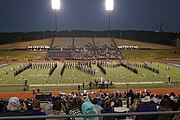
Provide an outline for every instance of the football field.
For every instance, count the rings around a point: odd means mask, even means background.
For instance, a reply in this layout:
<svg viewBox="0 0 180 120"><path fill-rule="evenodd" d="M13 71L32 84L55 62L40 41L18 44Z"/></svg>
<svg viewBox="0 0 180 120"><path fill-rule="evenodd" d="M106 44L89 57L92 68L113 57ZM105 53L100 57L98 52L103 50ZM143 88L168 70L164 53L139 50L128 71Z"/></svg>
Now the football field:
<svg viewBox="0 0 180 120"><path fill-rule="evenodd" d="M95 74L90 74L81 70L81 71L77 69L74 67L66 67L64 70L63 75L61 75L62 68L64 64L65 63L59 62L48 63L42 62L40 62L36 63L32 63L33 67L30 68L25 70L16 76L14 76L14 71L20 69L24 66L25 66L30 63L24 63L4 64L0 69L0 79L1 91L5 91L5 89L16 88L20 88L16 85L23 86L25 85L25 81L27 81L28 86L34 88L39 87L43 88L43 87L47 89L53 87L52 89L60 89L58 86L61 86L61 89L64 89L67 87L67 89L75 89L77 85L82 85L83 83L88 86L90 81L93 82L96 80L99 81L107 81L111 80L115 86L112 87L117 88L126 88L128 84L129 85L133 88L149 88L153 87L157 88L166 87L170 87L179 88L180 86L179 81L180 83L180 68L170 65L163 63L146 63L149 67L159 70L159 74L149 70L142 67L132 65L135 64L131 62L130 66L138 71L138 74L135 73L126 68L121 65L115 66L116 65L120 63L118 62L106 62L107 65L102 65L106 72L106 74L103 74L103 73L98 67L96 63L92 64L90 69L94 70ZM52 67L54 63L57 63L57 67L51 75L49 75L49 72ZM141 65L146 64L142 63L138 62L140 63L135 63L136 64ZM171 84L167 84L169 81L169 77L171 82ZM70 62L71 64L75 64L75 62Z"/></svg>

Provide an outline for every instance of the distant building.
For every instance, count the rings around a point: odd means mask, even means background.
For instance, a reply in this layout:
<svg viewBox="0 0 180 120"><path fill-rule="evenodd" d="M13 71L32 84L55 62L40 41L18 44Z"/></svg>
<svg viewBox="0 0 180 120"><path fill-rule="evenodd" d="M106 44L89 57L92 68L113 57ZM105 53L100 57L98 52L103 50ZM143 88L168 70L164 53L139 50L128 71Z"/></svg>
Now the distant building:
<svg viewBox="0 0 180 120"><path fill-rule="evenodd" d="M45 45L43 46L27 46L27 51L47 51L51 48L49 46Z"/></svg>
<svg viewBox="0 0 180 120"><path fill-rule="evenodd" d="M180 39L178 37L176 40L176 47L179 48L180 48Z"/></svg>
<svg viewBox="0 0 180 120"><path fill-rule="evenodd" d="M135 45L121 45L116 47L119 49L124 50L137 50L139 47Z"/></svg>

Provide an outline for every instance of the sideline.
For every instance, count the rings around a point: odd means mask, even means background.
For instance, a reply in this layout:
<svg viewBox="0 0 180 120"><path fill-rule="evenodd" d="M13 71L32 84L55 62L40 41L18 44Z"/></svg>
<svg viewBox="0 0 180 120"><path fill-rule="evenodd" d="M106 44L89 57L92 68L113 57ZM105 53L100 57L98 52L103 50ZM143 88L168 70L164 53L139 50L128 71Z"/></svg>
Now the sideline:
<svg viewBox="0 0 180 120"><path fill-rule="evenodd" d="M134 85L145 84L162 84L165 82L112 82L116 85L123 85L130 84ZM36 87L49 86L76 86L81 84L83 83L76 83L72 84L33 84L31 85L29 84L30 87Z"/></svg>

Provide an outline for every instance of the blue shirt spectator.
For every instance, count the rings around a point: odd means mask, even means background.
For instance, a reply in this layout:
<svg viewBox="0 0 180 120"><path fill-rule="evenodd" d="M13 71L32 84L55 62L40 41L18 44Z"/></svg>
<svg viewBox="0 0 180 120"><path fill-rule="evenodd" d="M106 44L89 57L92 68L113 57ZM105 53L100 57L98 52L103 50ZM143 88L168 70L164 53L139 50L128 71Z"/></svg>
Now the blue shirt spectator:
<svg viewBox="0 0 180 120"><path fill-rule="evenodd" d="M150 96L147 96L140 101L144 102L140 104L137 106L136 112L156 112L157 110L157 108L155 104L150 102L151 101ZM157 116L155 115L143 115L145 116L141 115L140 116L136 116L136 120L156 120Z"/></svg>

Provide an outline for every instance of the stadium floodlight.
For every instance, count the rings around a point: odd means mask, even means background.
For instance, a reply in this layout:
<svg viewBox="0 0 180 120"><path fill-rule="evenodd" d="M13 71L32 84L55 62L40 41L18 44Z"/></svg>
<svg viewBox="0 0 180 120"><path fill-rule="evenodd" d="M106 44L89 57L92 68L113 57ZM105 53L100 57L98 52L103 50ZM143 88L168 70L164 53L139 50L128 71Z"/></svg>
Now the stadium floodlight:
<svg viewBox="0 0 180 120"><path fill-rule="evenodd" d="M108 11L109 15L108 20L109 18L108 23L108 36L111 36L111 12L113 11L114 7L114 0L107 0L105 1L106 11Z"/></svg>
<svg viewBox="0 0 180 120"><path fill-rule="evenodd" d="M57 11L61 10L60 9L60 4L61 6L60 1L61 0L51 0L52 8L55 14L55 34L57 31L57 25L58 27L57 22Z"/></svg>
<svg viewBox="0 0 180 120"><path fill-rule="evenodd" d="M52 7L53 11L58 11L60 8L60 0L51 0L52 4Z"/></svg>
<svg viewBox="0 0 180 120"><path fill-rule="evenodd" d="M114 8L114 0L106 0L105 6L106 4L106 10L108 11L112 11Z"/></svg>

